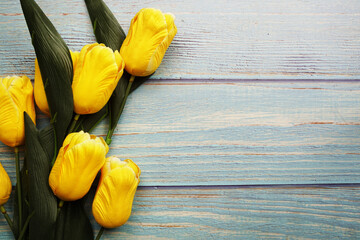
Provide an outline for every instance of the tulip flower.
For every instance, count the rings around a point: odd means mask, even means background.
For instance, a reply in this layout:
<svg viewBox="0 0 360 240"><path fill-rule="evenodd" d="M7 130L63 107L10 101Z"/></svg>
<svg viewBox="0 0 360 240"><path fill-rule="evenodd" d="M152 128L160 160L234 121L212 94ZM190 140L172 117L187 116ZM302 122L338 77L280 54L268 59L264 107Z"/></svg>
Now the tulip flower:
<svg viewBox="0 0 360 240"><path fill-rule="evenodd" d="M44 86L40 70L37 59L35 59L35 69L34 88L34 95L36 104L40 110L48 116L50 117L50 112L44 87ZM74 52L70 51L71 56L73 64L73 71L75 70L75 66L78 58L79 56L79 52Z"/></svg>
<svg viewBox="0 0 360 240"><path fill-rule="evenodd" d="M80 131L78 132L69 134L65 139L62 146L59 151L58 155L49 177L49 184L54 194L63 201L73 201L82 198L89 190L99 170L101 169L105 162L105 157L109 149L103 138Z"/></svg>
<svg viewBox="0 0 360 240"><path fill-rule="evenodd" d="M121 47L120 52L121 56L124 58L126 71L135 76L147 76L152 74L159 66L167 49L172 41L177 32L177 29L174 23L175 18L173 14L167 13L163 14L160 10L151 8L144 8L139 11L132 20L128 34Z"/></svg>
<svg viewBox="0 0 360 240"><path fill-rule="evenodd" d="M127 221L130 216L134 197L137 187L140 181L140 176L141 172L139 167L131 160L129 159L122 161L115 157L108 157L105 164L101 170L101 176L92 207L92 211L95 219L100 225L106 228L114 228L122 225Z"/></svg>
<svg viewBox="0 0 360 240"><path fill-rule="evenodd" d="M29 78L25 76L20 77L16 76L9 77L1 78L0 79L0 141L7 145L11 147L16 147L23 144L25 139L24 120L23 112L26 111L31 118L35 123L35 111L33 95L33 87Z"/></svg>
<svg viewBox="0 0 360 240"><path fill-rule="evenodd" d="M12 189L12 185L9 177L2 165L0 162L0 206L4 205L8 200L10 196Z"/></svg>
<svg viewBox="0 0 360 240"><path fill-rule="evenodd" d="M104 44L95 43L84 46L81 51L77 62L75 68L74 76L72 85L74 102L74 111L78 114L90 114L95 113L102 109L108 101L117 85L118 82L123 73L125 65L124 61L117 50L115 52L110 48L105 46Z"/></svg>
<svg viewBox="0 0 360 240"><path fill-rule="evenodd" d="M151 8L144 8L139 11L132 20L128 34L123 43L120 50L120 54L124 58L125 64L125 69L131 76L129 80L129 83L126 89L124 98L119 109L120 109L118 115L120 116L123 110L133 82L136 76L143 77L151 75L159 66L169 46L177 32L177 29L174 22L175 16L170 13L163 14L160 10ZM115 129L110 127L105 141L109 144L111 143L111 138Z"/></svg>
<svg viewBox="0 0 360 240"><path fill-rule="evenodd" d="M9 226L13 231L13 223L10 218L5 209L3 205L7 202L10 196L12 189L12 185L9 177L2 165L0 162L0 211L4 216L9 225Z"/></svg>

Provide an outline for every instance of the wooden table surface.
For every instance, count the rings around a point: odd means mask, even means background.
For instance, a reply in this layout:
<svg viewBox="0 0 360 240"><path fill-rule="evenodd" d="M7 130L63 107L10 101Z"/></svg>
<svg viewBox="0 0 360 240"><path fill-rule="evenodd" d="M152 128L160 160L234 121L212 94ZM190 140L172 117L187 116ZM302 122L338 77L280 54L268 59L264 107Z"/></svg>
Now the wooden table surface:
<svg viewBox="0 0 360 240"><path fill-rule="evenodd" d="M134 92L129 98L123 115L115 132L109 155L116 155L122 159L132 158L142 169L141 182L135 197L132 215L126 225L105 233L102 239L360 239L360 8L360 2L356 0L285 0L235 0L179 1L173 0L141 1L105 0L127 33L132 18L141 8L152 7L175 14L178 31L159 68L149 81ZM26 74L34 79L34 52L19 1L0 0L0 76ZM95 41L85 4L82 0L37 0L39 4L63 37L71 50L80 50L82 46ZM12 149L0 143L0 160L15 184L15 168ZM0 239L12 239L11 233L2 216L0 222ZM103 121L93 134L105 136L107 122ZM38 123L45 121L44 115L39 114ZM7 206L11 211L13 196ZM95 230L99 228L93 219Z"/></svg>

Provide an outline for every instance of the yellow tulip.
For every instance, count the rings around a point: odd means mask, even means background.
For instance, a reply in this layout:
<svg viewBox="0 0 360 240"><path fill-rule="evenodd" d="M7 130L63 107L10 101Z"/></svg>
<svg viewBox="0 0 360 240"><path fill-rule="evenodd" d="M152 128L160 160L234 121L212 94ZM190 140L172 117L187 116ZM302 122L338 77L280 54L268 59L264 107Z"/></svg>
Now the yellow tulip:
<svg viewBox="0 0 360 240"><path fill-rule="evenodd" d="M155 72L155 71L159 66L167 49L172 41L177 32L177 29L174 23L175 17L169 13L164 14L159 10L150 8L146 8L139 11L132 20L128 34L122 45L120 52L121 56L124 58L126 71L135 76L147 76Z"/></svg>
<svg viewBox="0 0 360 240"><path fill-rule="evenodd" d="M81 132L71 133L66 137L60 150L55 163L50 173L49 180L49 184L54 194L63 201L73 201L82 198L89 190L99 170L101 169L105 162L105 157L109 149L103 138L80 131Z"/></svg>
<svg viewBox="0 0 360 240"><path fill-rule="evenodd" d="M112 94L119 80L122 75L125 64L118 51L114 51L110 48L105 46L104 44L95 43L84 46L81 51L76 66L72 85L74 101L74 111L78 114L90 114L95 113L102 109L108 101Z"/></svg>
<svg viewBox="0 0 360 240"><path fill-rule="evenodd" d="M102 226L106 228L114 228L122 225L127 221L130 216L134 197L137 187L140 181L140 176L141 172L139 167L131 160L129 159L122 161L115 157L109 157L101 170L101 176L96 194L93 201L92 210L95 220Z"/></svg>
<svg viewBox="0 0 360 240"><path fill-rule="evenodd" d="M24 143L25 136L24 123L24 111L28 113L28 114L35 123L35 111L33 95L33 87L29 78L25 76L20 77L16 76L9 77L1 78L0 79L0 141L7 145L11 147L15 147L20 145Z"/></svg>
<svg viewBox="0 0 360 240"><path fill-rule="evenodd" d="M0 206L4 205L8 200L10 196L12 189L12 185L9 177L2 165L0 162Z"/></svg>
<svg viewBox="0 0 360 240"><path fill-rule="evenodd" d="M50 116L50 111L48 105L47 99L44 87L40 70L37 59L35 59L35 70L34 89L34 93L36 105L38 106L40 110L48 116ZM73 71L75 70L75 66L79 56L79 52L74 52L70 51L72 59L73 65Z"/></svg>

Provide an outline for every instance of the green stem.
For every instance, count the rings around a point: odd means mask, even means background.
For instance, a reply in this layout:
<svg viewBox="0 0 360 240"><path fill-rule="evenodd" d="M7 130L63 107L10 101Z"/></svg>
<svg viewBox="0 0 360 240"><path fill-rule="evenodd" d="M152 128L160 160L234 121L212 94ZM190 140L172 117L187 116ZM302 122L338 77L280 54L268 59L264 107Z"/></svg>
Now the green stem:
<svg viewBox="0 0 360 240"><path fill-rule="evenodd" d="M31 218L35 213L35 211L33 211L27 218L25 224L24 223L24 228L22 229L19 237L18 240L22 240L24 236L24 234L25 234Z"/></svg>
<svg viewBox="0 0 360 240"><path fill-rule="evenodd" d="M53 127L54 131L54 154L53 158L51 162L51 166L53 166L56 160L57 156L57 140L55 127L53 124L54 128Z"/></svg>
<svg viewBox="0 0 360 240"><path fill-rule="evenodd" d="M95 240L99 240L101 237L104 231L104 227L101 227L95 239Z"/></svg>
<svg viewBox="0 0 360 240"><path fill-rule="evenodd" d="M70 126L68 133L72 133L78 120L80 116L81 115L77 114L74 116L74 118Z"/></svg>
<svg viewBox="0 0 360 240"><path fill-rule="evenodd" d="M57 212L57 218L59 214L62 207L63 207L64 203L63 199L62 201L61 199L58 205Z"/></svg>
<svg viewBox="0 0 360 240"><path fill-rule="evenodd" d="M126 90L124 98L120 107L119 116L120 117L124 109L125 104L128 96L129 95L132 84L134 81L135 77L136 76L132 75L129 80L129 83ZM109 145L110 145L112 140L111 140L113 133L115 129L115 127L110 129L109 129L107 134L105 142Z"/></svg>
<svg viewBox="0 0 360 240"><path fill-rule="evenodd" d="M14 228L13 223L6 211L4 207L2 206L0 206L0 210L1 212L4 216L10 228L15 235L14 231Z"/></svg>
<svg viewBox="0 0 360 240"><path fill-rule="evenodd" d="M20 168L19 155L19 151L18 147L15 147L14 151L15 151L16 172L17 186L17 196L18 204L19 222L19 229L22 229L22 192L20 176Z"/></svg>
<svg viewBox="0 0 360 240"><path fill-rule="evenodd" d="M106 117L108 113L105 114L91 127L88 132L91 133L94 128Z"/></svg>

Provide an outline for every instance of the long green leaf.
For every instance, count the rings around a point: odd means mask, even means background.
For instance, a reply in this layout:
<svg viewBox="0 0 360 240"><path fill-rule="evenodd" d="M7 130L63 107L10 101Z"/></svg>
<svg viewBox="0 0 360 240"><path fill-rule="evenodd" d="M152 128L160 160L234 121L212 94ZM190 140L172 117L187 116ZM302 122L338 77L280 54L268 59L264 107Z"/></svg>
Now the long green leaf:
<svg viewBox="0 0 360 240"><path fill-rule="evenodd" d="M93 27L95 36L99 43L103 43L114 51L120 51L121 46L126 37L124 32L114 15L104 2L103 0L85 0L85 1ZM117 86L112 95L108 103L110 111L109 110L110 120L109 129L115 129L116 126L121 115L120 108L125 96L125 92L131 75L124 70L124 74L120 79ZM131 89L134 90L147 80L150 76L145 77L137 77Z"/></svg>
<svg viewBox="0 0 360 240"><path fill-rule="evenodd" d="M143 77L136 77L134 82L133 83L131 87L130 92L131 94L134 91L140 86L148 80L153 74L151 74L151 75Z"/></svg>
<svg viewBox="0 0 360 240"><path fill-rule="evenodd" d="M24 226L29 214L29 178L28 169L27 165L28 165L26 157L24 157L24 162L23 166L21 170L22 202L22 218L23 222L22 225ZM38 132L39 137L39 141L40 141L44 151L47 153L48 160L51 161L52 157L54 153L54 131L52 125L48 125L48 126ZM17 239L21 230L19 229L18 222L19 217L18 208L17 193L14 196L14 217L15 238ZM28 236L28 230L27 228L25 236ZM15 191L16 192L17 185L16 184Z"/></svg>
<svg viewBox="0 0 360 240"><path fill-rule="evenodd" d="M54 148L55 144L54 137L54 129L53 125L49 125L39 131L39 140L49 160L51 161L53 156L54 156Z"/></svg>
<svg viewBox="0 0 360 240"><path fill-rule="evenodd" d="M115 51L116 50L120 51L121 46L126 37L126 35L115 17L111 11L103 1L104 0L85 0L85 1L89 14L93 26L94 32L97 42L102 43L109 47Z"/></svg>
<svg viewBox="0 0 360 240"><path fill-rule="evenodd" d="M83 204L84 199L79 200L71 202L65 202L61 210L58 218L56 232L55 236L55 240L89 240L94 239L93 231L91 223L83 207L84 203Z"/></svg>
<svg viewBox="0 0 360 240"><path fill-rule="evenodd" d="M115 128L117 124L121 114L120 109L121 104L124 99L126 90L127 87L129 82L130 76L125 70L123 75L120 79L117 86L112 95L109 101L109 107L110 111L109 112L110 117L109 118L109 129L113 129Z"/></svg>
<svg viewBox="0 0 360 240"><path fill-rule="evenodd" d="M81 115L78 121L79 124L76 125L75 130L75 131L79 131L82 130L86 132L91 132L93 128L97 126L101 121L103 119L108 115L108 107L106 104L101 110L96 113L87 115Z"/></svg>
<svg viewBox="0 0 360 240"><path fill-rule="evenodd" d="M70 52L66 44L57 31L51 22L46 16L34 0L20 0L22 8L27 24L38 61L51 114L56 134L57 148L58 150L60 148L65 137L66 131L71 121L73 114L73 100L71 84L73 75L73 66Z"/></svg>
<svg viewBox="0 0 360 240"><path fill-rule="evenodd" d="M51 163L39 140L39 133L31 119L25 111L24 115L25 123L25 143L27 164L29 181L29 203L30 207L29 212L35 211L34 216L30 219L29 232L30 240L47 239L53 239L55 231L57 211L57 200L49 186L48 179L51 168Z"/></svg>

